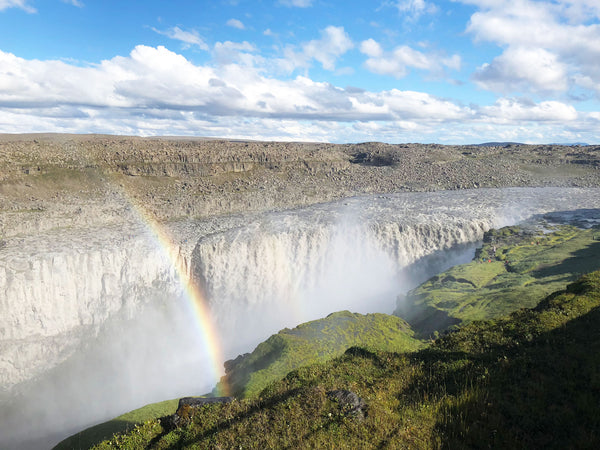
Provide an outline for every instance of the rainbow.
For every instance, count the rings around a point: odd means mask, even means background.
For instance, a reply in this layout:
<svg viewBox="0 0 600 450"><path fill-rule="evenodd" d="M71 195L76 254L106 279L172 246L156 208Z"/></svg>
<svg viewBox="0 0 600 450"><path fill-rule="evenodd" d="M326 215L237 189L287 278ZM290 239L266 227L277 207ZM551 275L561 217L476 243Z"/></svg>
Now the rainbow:
<svg viewBox="0 0 600 450"><path fill-rule="evenodd" d="M174 270L185 297L193 313L195 323L204 343L210 362L210 368L214 381L218 382L223 372L224 358L220 339L207 301L200 286L196 282L188 271L183 259L179 257L179 249L175 244L164 226L157 220L130 195L125 194L124 196L132 207L143 225L150 231L164 255L168 258L169 263ZM223 378L216 388L217 395L229 396L230 392L229 386Z"/></svg>

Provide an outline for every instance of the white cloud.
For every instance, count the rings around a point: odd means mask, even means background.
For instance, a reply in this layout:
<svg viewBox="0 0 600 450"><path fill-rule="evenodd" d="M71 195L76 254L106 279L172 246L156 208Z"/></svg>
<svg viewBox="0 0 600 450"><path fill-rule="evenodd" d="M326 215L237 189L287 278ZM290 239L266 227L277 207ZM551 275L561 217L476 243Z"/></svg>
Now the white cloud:
<svg viewBox="0 0 600 450"><path fill-rule="evenodd" d="M437 72L441 72L444 67L456 70L460 69L461 60L459 55L453 55L448 58L432 54L426 54L406 46L399 46L389 52L385 52L379 44L371 38L362 42L360 46L360 51L369 57L365 62L365 67L370 71L382 75L388 75L397 78L403 78L408 72L408 68L413 68Z"/></svg>
<svg viewBox="0 0 600 450"><path fill-rule="evenodd" d="M240 20L232 18L227 21L226 24L228 26L242 30L246 29L244 25Z"/></svg>
<svg viewBox="0 0 600 450"><path fill-rule="evenodd" d="M278 61L279 69L285 72L290 73L299 68L303 68L307 69L311 64L313 60L318 61L325 70L334 71L337 60L348 51L354 47L354 45L349 35L345 31L343 27L329 26L321 31L321 38L301 44L301 51L296 51L294 47L289 46L284 49L284 57Z"/></svg>
<svg viewBox="0 0 600 450"><path fill-rule="evenodd" d="M565 65L558 60L557 56L543 49L539 48L510 47L503 54L496 58L489 64L485 64L478 68L473 77L477 84L485 89L499 92L526 91L530 90L543 92L564 91L568 88L567 69Z"/></svg>
<svg viewBox="0 0 600 450"><path fill-rule="evenodd" d="M10 8L19 8L29 13L34 13L38 11L35 8L27 4L27 0L0 0L0 11Z"/></svg>
<svg viewBox="0 0 600 450"><path fill-rule="evenodd" d="M431 14L436 13L438 9L434 3L431 3L424 0L399 0L395 2L395 6L401 14L406 16L410 20L416 20L425 14Z"/></svg>
<svg viewBox="0 0 600 450"><path fill-rule="evenodd" d="M180 28L176 26L167 30L159 30L153 27L152 30L159 34L163 35L175 40L178 40L184 43L187 48L193 45L197 46L203 50L209 50L209 47L195 30L189 31L185 31Z"/></svg>
<svg viewBox="0 0 600 450"><path fill-rule="evenodd" d="M353 43L349 36L345 31L343 27L328 26L321 34L321 39L308 42L302 46L303 52L307 57L319 61L326 70L335 70L335 63L338 58L349 50L353 48Z"/></svg>
<svg viewBox="0 0 600 450"><path fill-rule="evenodd" d="M483 87L500 92L507 92L517 88L521 90L528 87L531 92L554 90L566 91L576 85L579 80L586 80L585 85L579 87L593 90L600 94L600 67L597 63L600 59L600 2L592 0L457 0L480 8L472 15L466 30L478 41L485 41L495 43L504 49L504 53L480 69L475 76L478 81L489 80ZM531 67L517 67L518 61L510 62L511 58L522 58L526 52L535 58L534 62L541 65L537 68L530 61L527 65ZM533 74L533 70L540 70L541 74Z"/></svg>
<svg viewBox="0 0 600 450"><path fill-rule="evenodd" d="M117 56L93 66L81 67L62 61L28 60L0 51L0 128L6 132L58 131L63 132L96 132L145 135L162 134L198 135L266 139L335 141L386 140L390 141L457 140L468 142L499 139L503 136L513 136L515 140L536 140L527 130L533 129L547 140L556 141L565 133L572 133L578 141L598 140L598 122L600 112L579 113L570 105L553 101L538 102L503 98L489 106L469 107L422 92L392 90L374 91L339 87L302 76L289 80L266 77L260 65L268 63L254 54L256 49L249 43L222 42L214 46L214 59L235 52L249 57L249 61L231 60L225 64L196 65L181 55L162 47L136 46L128 56ZM377 46L364 44L374 52Z"/></svg>
<svg viewBox="0 0 600 450"><path fill-rule="evenodd" d="M370 39L363 41L360 46L360 51L370 57L375 58L380 58L383 54L383 50L379 43L374 40L370 38Z"/></svg>
<svg viewBox="0 0 600 450"><path fill-rule="evenodd" d="M312 6L313 0L279 0L279 4L289 7L297 7L304 8Z"/></svg>
<svg viewBox="0 0 600 450"><path fill-rule="evenodd" d="M346 90L301 76L289 81L267 78L261 74L259 69L233 63L217 68L195 65L182 56L161 47L155 48L139 45L126 57L119 56L92 67L75 67L60 61L29 61L0 51L0 108L17 109L41 109L50 105L78 112L107 108L120 108L122 112L129 110L150 109L158 111L194 111L205 114L256 117L277 117L283 119L309 119L333 121L342 120L390 120L408 117L426 117L430 120L441 120L466 114L464 109L448 101L439 100L427 94L394 90L378 92L370 92L353 89ZM249 51L253 48L249 43L226 43L218 45L222 49Z"/></svg>
<svg viewBox="0 0 600 450"><path fill-rule="evenodd" d="M562 15L572 22L579 23L600 18L600 3L595 0L570 0L565 2L561 5Z"/></svg>
<svg viewBox="0 0 600 450"><path fill-rule="evenodd" d="M572 122L578 119L578 114L574 107L557 101L544 101L540 103L536 103L522 99L516 99L500 98L494 105L481 108L481 116L493 119L494 122L505 123L517 123L523 121L531 121L544 122L548 121L561 122Z"/></svg>
<svg viewBox="0 0 600 450"><path fill-rule="evenodd" d="M82 1L78 0L61 0L65 3L67 3L77 7L82 8L84 5Z"/></svg>
<svg viewBox="0 0 600 450"><path fill-rule="evenodd" d="M240 43L228 41L216 43L213 49L213 60L219 65L225 65L234 63L243 66L253 67L263 62L262 58L253 54L257 50L255 46L246 41Z"/></svg>
<svg viewBox="0 0 600 450"><path fill-rule="evenodd" d="M441 60L442 64L450 69L458 71L461 69L462 64L462 60L460 56L461 55L455 54L450 57L442 58Z"/></svg>

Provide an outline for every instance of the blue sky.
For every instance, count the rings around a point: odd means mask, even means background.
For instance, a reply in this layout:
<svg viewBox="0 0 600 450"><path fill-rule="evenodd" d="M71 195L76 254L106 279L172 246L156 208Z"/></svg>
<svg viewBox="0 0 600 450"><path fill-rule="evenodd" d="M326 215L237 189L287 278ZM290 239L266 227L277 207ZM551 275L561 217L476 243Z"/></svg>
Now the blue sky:
<svg viewBox="0 0 600 450"><path fill-rule="evenodd" d="M380 141L395 143L406 142L473 143L492 141L600 143L600 0L376 0L357 2L330 0L232 0L200 1L156 0L135 1L89 0L0 0L0 133L47 132L96 133L139 135L190 135L258 139L345 142Z"/></svg>

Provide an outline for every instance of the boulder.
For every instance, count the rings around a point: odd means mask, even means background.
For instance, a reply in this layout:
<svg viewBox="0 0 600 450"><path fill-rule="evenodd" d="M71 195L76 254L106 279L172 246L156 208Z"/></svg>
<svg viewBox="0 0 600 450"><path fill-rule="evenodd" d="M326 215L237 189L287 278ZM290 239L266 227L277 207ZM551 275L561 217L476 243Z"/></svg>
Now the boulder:
<svg viewBox="0 0 600 450"><path fill-rule="evenodd" d="M367 404L354 392L346 390L335 390L327 392L327 395L330 400L337 402L342 413L347 416L353 417L359 420L363 420L366 416L367 408Z"/></svg>

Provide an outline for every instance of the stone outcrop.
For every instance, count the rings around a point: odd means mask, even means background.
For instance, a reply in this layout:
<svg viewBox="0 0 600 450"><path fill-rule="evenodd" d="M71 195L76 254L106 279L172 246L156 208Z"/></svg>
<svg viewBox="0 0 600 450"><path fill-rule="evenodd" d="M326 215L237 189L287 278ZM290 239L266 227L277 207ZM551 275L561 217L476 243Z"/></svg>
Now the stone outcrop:
<svg viewBox="0 0 600 450"><path fill-rule="evenodd" d="M362 421L366 417L367 411L367 405L362 398L361 398L354 392L346 390L333 390L327 392L327 395L330 400L337 402L339 409L342 414L356 419Z"/></svg>

